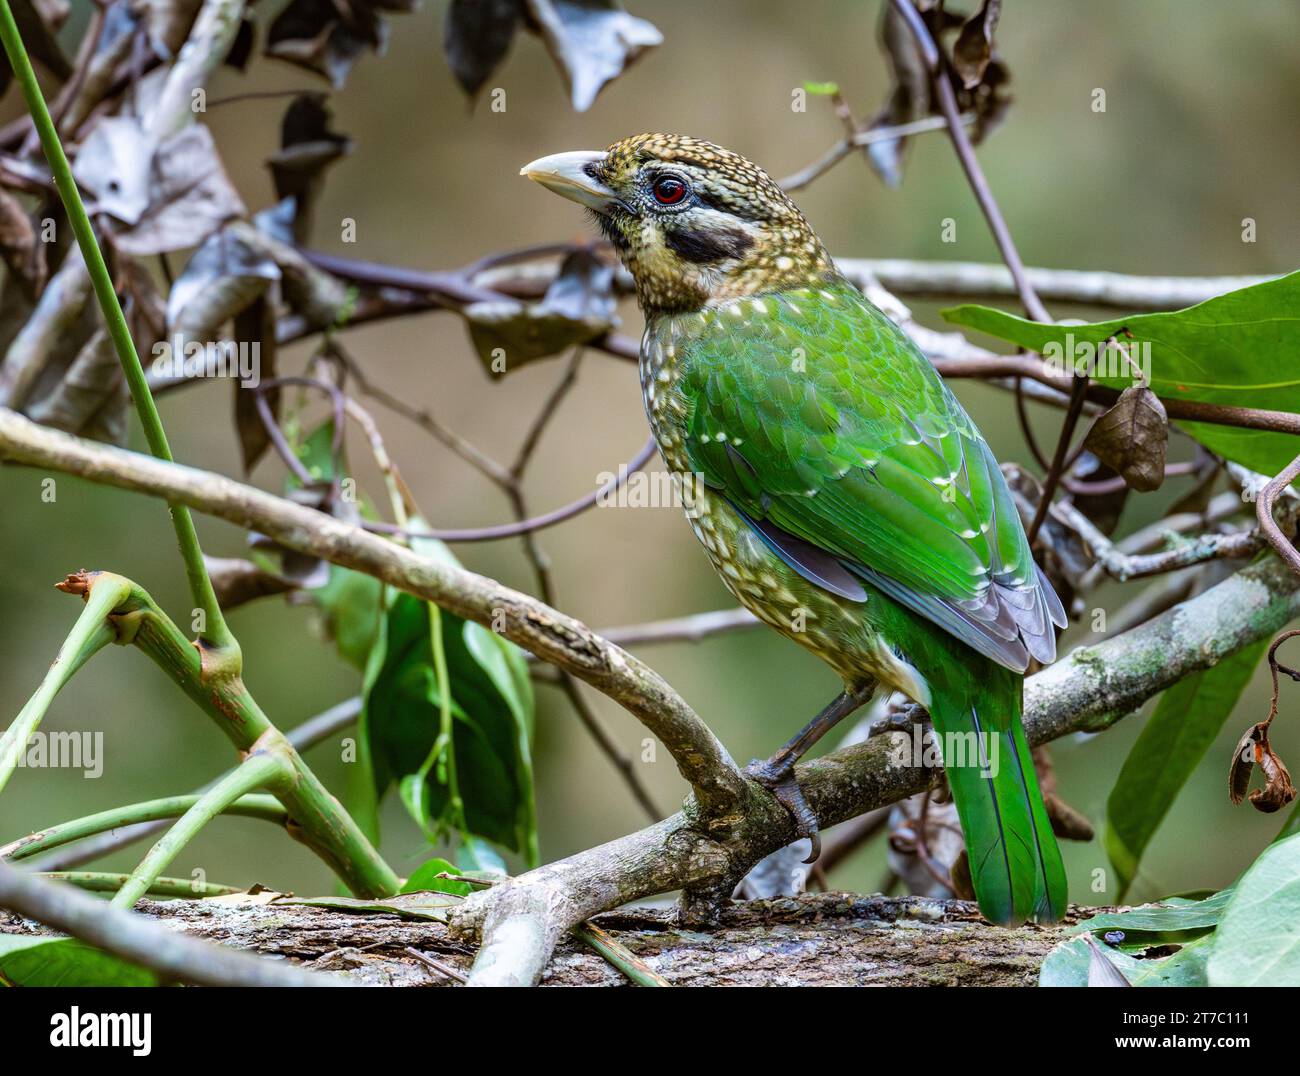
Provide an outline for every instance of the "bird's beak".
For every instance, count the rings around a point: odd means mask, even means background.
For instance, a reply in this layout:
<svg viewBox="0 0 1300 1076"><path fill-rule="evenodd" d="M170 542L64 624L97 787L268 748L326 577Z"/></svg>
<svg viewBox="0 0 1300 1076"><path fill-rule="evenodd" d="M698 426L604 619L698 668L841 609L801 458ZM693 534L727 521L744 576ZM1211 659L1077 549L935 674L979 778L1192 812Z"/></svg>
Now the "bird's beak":
<svg viewBox="0 0 1300 1076"><path fill-rule="evenodd" d="M604 212L618 201L616 193L594 178L593 174L605 159L605 153L598 151L575 151L555 154L535 160L521 169L520 174L533 180L555 193L599 212Z"/></svg>

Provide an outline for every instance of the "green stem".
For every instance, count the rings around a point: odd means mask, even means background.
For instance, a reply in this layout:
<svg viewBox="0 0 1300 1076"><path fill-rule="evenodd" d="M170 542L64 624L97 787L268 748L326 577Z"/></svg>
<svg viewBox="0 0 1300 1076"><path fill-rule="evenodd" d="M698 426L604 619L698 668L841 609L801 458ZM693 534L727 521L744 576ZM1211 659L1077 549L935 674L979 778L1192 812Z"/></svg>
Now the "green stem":
<svg viewBox="0 0 1300 1076"><path fill-rule="evenodd" d="M275 787L283 783L287 773L284 759L280 754L258 753L252 755L195 802L151 849L144 859L118 891L111 902L117 906L129 909L147 892L161 873L205 825L245 794L259 788Z"/></svg>
<svg viewBox="0 0 1300 1076"><path fill-rule="evenodd" d="M672 985L638 957L602 929L590 923L585 923L574 929L574 934L587 944L636 985L651 987L667 987Z"/></svg>
<svg viewBox="0 0 1300 1076"><path fill-rule="evenodd" d="M30 834L0 847L0 859L19 861L84 838L134 824L178 817L197 803L201 794L187 794L146 801L112 809L64 822ZM287 821L287 812L272 795L245 795L228 806L223 813L228 815L258 818L284 825Z"/></svg>
<svg viewBox="0 0 1300 1076"><path fill-rule="evenodd" d="M0 38L29 109L57 188L63 202L137 410L152 455L169 462L173 459L166 435L110 275L12 13L8 0L0 0ZM185 506L170 502L170 513L195 605L204 613L204 631L199 635L226 654L231 668L238 672L239 648L225 621L206 569L192 516Z"/></svg>
<svg viewBox="0 0 1300 1076"><path fill-rule="evenodd" d="M0 791L4 788L15 769L20 763L29 741L57 693L80 668L98 651L116 639L116 633L107 616L130 592L130 584L122 580L92 590L80 615L38 688L11 725L0 737Z"/></svg>
<svg viewBox="0 0 1300 1076"><path fill-rule="evenodd" d="M157 877L150 885L145 895L152 896L194 899L240 893L245 891L238 887L199 882L181 878ZM129 879L128 875L119 873L68 871L69 872L38 872L37 877L66 883L87 891L117 893Z"/></svg>
<svg viewBox="0 0 1300 1076"><path fill-rule="evenodd" d="M402 884L348 812L322 784L288 740L271 723L238 675L211 678L204 670L211 653L195 647L141 587L124 579L130 589L129 596L116 607L113 618L120 643L135 645L159 665L203 711L209 715L237 749L247 755L255 751L276 756L283 761L283 783L272 791L288 811L290 832L318 854L358 897L388 896L397 892ZM88 586L92 591L116 576L101 572L93 576L73 577L73 585Z"/></svg>

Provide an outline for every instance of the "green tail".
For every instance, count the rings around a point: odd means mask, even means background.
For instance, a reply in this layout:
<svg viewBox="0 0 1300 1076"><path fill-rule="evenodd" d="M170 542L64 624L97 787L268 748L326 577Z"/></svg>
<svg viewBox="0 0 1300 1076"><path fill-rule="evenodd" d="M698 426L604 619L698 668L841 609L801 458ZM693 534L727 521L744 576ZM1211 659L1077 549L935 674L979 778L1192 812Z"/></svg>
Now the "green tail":
<svg viewBox="0 0 1300 1076"><path fill-rule="evenodd" d="M1061 855L1045 809L1021 720L1023 678L1018 674L971 654L969 660L929 679L933 695L930 715L945 754L945 767L966 842L971 875L981 911L992 923L1014 926L1026 921L1055 922L1063 917L1067 903L1067 885Z"/></svg>

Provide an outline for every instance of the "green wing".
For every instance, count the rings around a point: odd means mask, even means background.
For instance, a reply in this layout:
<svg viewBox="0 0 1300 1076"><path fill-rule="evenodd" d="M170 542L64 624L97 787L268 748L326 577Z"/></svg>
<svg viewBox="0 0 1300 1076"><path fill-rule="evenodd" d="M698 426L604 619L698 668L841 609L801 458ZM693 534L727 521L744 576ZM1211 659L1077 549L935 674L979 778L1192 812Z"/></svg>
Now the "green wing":
<svg viewBox="0 0 1300 1076"><path fill-rule="evenodd" d="M1053 621L1064 625L1064 610L1034 563L1009 490L983 438L931 365L904 333L845 281L825 287L742 300L714 312L689 342L679 343L684 379L682 390L691 406L686 448L692 467L762 529L791 535L837 557L852 571L995 661L1023 672L1030 654L1046 662L1054 657Z"/></svg>

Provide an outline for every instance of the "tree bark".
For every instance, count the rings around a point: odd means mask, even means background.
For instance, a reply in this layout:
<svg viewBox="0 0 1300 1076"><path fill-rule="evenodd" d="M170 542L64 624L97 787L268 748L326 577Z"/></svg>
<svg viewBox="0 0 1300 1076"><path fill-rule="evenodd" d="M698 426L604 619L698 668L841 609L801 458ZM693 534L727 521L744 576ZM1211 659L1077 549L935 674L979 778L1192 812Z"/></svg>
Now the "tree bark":
<svg viewBox="0 0 1300 1076"><path fill-rule="evenodd" d="M591 920L671 984L682 986L935 986L939 985L1034 986L1044 957L1078 920L1076 908L1064 925L1000 929L983 922L974 906L964 901L827 893L726 904L715 927L682 927L671 910L634 908L601 915ZM409 946L468 976L476 949L451 935L444 924L381 914L361 914L233 897L203 900L141 901L137 909L188 935L347 978L352 984L401 987L458 985L407 952ZM540 977L542 986L628 986L628 979L583 943L571 937L558 944ZM32 922L0 911L0 932L38 934L48 931Z"/></svg>

